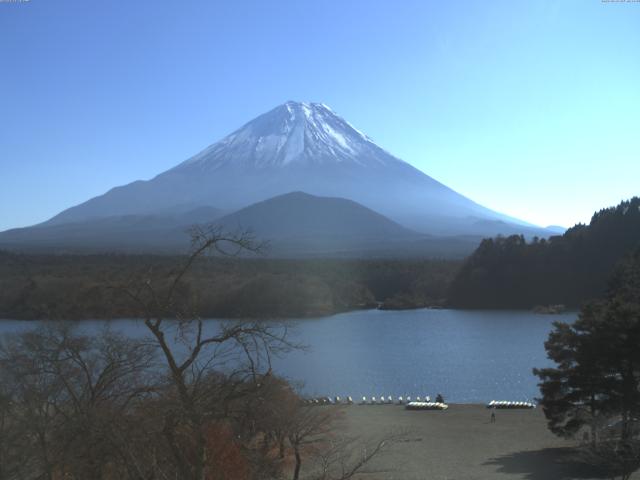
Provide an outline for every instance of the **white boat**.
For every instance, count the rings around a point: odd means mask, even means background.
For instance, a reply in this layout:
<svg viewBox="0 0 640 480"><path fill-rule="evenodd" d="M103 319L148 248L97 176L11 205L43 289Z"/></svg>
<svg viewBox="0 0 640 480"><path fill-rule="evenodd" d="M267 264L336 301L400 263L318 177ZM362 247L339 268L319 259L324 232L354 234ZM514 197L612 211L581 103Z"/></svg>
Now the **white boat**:
<svg viewBox="0 0 640 480"><path fill-rule="evenodd" d="M448 409L448 405L444 403L438 402L421 402L416 401L407 403L405 408L409 410L440 410L440 411Z"/></svg>

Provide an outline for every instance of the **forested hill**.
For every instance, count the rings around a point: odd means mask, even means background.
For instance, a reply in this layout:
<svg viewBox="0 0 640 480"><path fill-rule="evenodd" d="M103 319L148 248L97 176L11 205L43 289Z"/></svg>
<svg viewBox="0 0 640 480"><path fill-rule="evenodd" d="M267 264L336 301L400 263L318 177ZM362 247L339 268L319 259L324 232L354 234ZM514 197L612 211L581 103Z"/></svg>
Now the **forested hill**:
<svg viewBox="0 0 640 480"><path fill-rule="evenodd" d="M176 302L204 317L233 318L279 318L327 315L342 311L366 308L400 309L442 305L447 287L460 266L460 262L435 260L335 259L290 260L262 258L232 258L206 257L196 262L183 280ZM169 256L107 254L97 255L26 255L0 251L0 319L85 319L130 318L142 315L138 305L122 292L123 287L150 283L160 292L166 289L176 272L185 263L185 257Z"/></svg>
<svg viewBox="0 0 640 480"><path fill-rule="evenodd" d="M579 224L568 230L564 235L528 242L521 236L500 237L492 239L485 239L465 263L450 286L448 298L452 306L467 308L531 308L538 305L548 305L563 304L569 307L577 307L588 299L601 296L605 291L608 278L617 262L640 245L640 198L635 197L615 207L604 209L594 214L589 225Z"/></svg>

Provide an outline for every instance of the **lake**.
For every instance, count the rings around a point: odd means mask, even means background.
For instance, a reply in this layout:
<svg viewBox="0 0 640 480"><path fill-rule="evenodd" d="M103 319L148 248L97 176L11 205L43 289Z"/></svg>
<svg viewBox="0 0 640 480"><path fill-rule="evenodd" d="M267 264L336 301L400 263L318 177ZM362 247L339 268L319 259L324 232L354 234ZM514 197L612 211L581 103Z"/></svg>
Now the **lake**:
<svg viewBox="0 0 640 480"><path fill-rule="evenodd" d="M421 396L442 393L447 401L459 403L487 402L492 399L515 400L530 400L540 395L531 368L551 365L545 354L544 343L554 321L572 322L577 314L542 315L521 311L487 311L422 309L402 311L364 310L319 318L291 321L293 328L292 339L310 346L307 351L296 351L274 361L274 371L290 379L304 382L303 392L308 395L367 397L374 396ZM137 320L83 321L81 327L84 331L99 331L107 322L112 328L136 337L145 334L145 326ZM19 331L33 327L37 323L0 320L0 333Z"/></svg>

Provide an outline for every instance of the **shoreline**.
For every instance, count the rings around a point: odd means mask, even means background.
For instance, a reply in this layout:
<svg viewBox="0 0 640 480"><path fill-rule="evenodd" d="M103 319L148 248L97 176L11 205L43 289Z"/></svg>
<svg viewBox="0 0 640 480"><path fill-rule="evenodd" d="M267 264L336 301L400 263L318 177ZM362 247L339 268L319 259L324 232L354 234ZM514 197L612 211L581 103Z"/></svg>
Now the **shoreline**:
<svg viewBox="0 0 640 480"><path fill-rule="evenodd" d="M272 316L268 315L262 316L241 316L215 317L209 316L200 318L205 321L262 321L267 322L307 320L321 319L349 313L360 312L402 312L407 311L411 312L420 310L431 311L436 310L470 312L491 312L493 311L503 313L509 312L518 313L530 313L544 317L572 314L576 314L580 311L576 309L568 309L562 312L549 313L545 312L537 312L531 309L497 308L458 308L451 306L422 306L414 308L379 308L367 306L366 307L349 309L341 309L321 314L315 313L302 314L286 316ZM23 322L32 322L45 321L60 322L123 321L130 321L145 320L141 317L124 317L65 318L38 318L34 317L16 318L0 318L0 322L10 321ZM164 320L171 321L178 320L176 318L168 317Z"/></svg>

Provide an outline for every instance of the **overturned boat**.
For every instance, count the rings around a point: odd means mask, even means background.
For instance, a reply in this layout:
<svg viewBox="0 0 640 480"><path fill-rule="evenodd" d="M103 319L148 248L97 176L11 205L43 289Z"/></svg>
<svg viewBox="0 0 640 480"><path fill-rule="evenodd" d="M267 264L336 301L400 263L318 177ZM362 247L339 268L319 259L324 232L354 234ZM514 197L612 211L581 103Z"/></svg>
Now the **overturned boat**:
<svg viewBox="0 0 640 480"><path fill-rule="evenodd" d="M408 402L405 407L408 410L444 410L448 409L448 405L444 403L440 402L432 402L415 401L411 402Z"/></svg>

